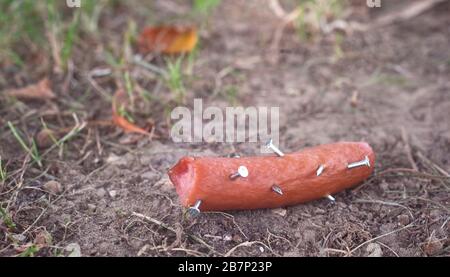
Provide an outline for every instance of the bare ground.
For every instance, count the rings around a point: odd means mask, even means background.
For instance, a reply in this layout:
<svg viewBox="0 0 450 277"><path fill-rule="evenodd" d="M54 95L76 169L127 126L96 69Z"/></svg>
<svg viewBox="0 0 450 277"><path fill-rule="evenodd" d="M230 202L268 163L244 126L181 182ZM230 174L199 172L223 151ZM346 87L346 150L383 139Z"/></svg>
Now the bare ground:
<svg viewBox="0 0 450 277"><path fill-rule="evenodd" d="M255 1L224 1L206 30L202 31L202 50L195 67L196 78L188 86L189 104L194 97L202 97L208 105L227 106L226 97L210 93L232 87L237 87L239 106L280 106L281 148L287 152L318 144L344 140L369 142L377 154L376 174L357 188L339 193L335 204L322 200L283 209L271 210L239 211L227 213L205 213L194 219L186 218L165 172L183 155L258 155L258 144L215 144L181 145L170 142L166 122L155 112L163 109L156 106L151 115L156 119L158 139L140 141L133 145L123 144L131 136L105 129L86 132L69 146L64 158L54 154L45 159L44 173L37 167L28 168L22 177L18 174L12 187L1 186L0 194L3 201L15 200L9 212L17 226L15 233L25 235L16 244L32 241L45 229L52 238L52 246L41 249L38 255L55 255L54 251L72 243L80 244L82 255L136 256L222 256L448 256L450 252L450 181L442 176L450 171L450 5L448 1L421 15L403 22L365 32L357 32L345 36L342 45L343 57L337 57L333 36L326 36L314 42L302 42L293 31L287 29L277 50L279 61L274 64L268 60L274 50L269 47L278 20L268 8ZM83 72L105 63L93 53L78 54L77 66L70 82L71 94L57 104L67 109L73 95L86 95L85 100L93 108L84 111L83 116L98 119L107 114L108 107L84 78ZM11 172L22 172L23 151L5 127L1 134L0 153ZM36 125L27 123L27 109L12 111L2 103L0 124L4 125L7 120L18 120L20 127L32 134L36 132ZM26 74L2 68L8 87L20 86L20 80L30 81ZM18 253L3 230L0 234L0 255L14 255ZM42 185L53 178L63 185L64 193L57 196L42 191ZM54 91L63 96L65 78L54 77ZM50 103L32 103L36 115L54 105ZM217 79L228 66L234 72ZM113 81L104 80L106 89L114 87ZM362 16L365 20L376 17L376 13ZM357 91L357 101L352 104L352 98ZM155 84L148 82L146 86L151 90Z"/></svg>

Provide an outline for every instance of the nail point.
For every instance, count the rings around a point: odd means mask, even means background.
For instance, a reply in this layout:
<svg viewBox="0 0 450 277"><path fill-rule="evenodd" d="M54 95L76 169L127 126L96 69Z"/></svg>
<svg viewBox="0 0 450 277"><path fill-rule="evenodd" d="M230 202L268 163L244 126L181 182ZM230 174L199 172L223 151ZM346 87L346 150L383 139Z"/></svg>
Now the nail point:
<svg viewBox="0 0 450 277"><path fill-rule="evenodd" d="M279 186L275 185L272 186L272 191L280 195L283 195L283 191L282 190Z"/></svg>
<svg viewBox="0 0 450 277"><path fill-rule="evenodd" d="M320 165L316 172L316 176L320 176L323 172L325 167L324 165Z"/></svg>

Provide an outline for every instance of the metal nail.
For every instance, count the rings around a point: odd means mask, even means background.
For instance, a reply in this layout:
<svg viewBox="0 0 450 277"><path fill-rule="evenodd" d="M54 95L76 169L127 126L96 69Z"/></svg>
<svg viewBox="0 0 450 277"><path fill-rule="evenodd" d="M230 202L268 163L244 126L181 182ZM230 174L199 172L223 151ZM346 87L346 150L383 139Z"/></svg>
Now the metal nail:
<svg viewBox="0 0 450 277"><path fill-rule="evenodd" d="M323 173L325 166L324 165L320 165L316 172L316 175L319 176Z"/></svg>
<svg viewBox="0 0 450 277"><path fill-rule="evenodd" d="M280 157L283 157L284 155L283 151L282 153L281 151L278 147L273 144L273 140L271 139L266 143L266 147L270 149Z"/></svg>
<svg viewBox="0 0 450 277"><path fill-rule="evenodd" d="M327 195L326 198L333 202L337 201L336 200L333 196L329 195Z"/></svg>
<svg viewBox="0 0 450 277"><path fill-rule="evenodd" d="M283 191L282 190L279 186L275 185L273 185L271 189L276 193L280 195L283 195Z"/></svg>
<svg viewBox="0 0 450 277"><path fill-rule="evenodd" d="M350 169L363 166L367 166L370 167L371 165L370 166L370 161L368 157L369 156L365 156L364 160L348 164L347 168Z"/></svg>
<svg viewBox="0 0 450 277"><path fill-rule="evenodd" d="M241 177L245 178L248 177L249 173L247 167L243 166L241 166L239 167L237 172L230 175L229 178L232 180L237 179L235 178Z"/></svg>
<svg viewBox="0 0 450 277"><path fill-rule="evenodd" d="M195 217L199 215L201 211L200 210L199 208L202 202L202 200L197 200L194 206L190 207L189 206L188 213L191 215L189 216Z"/></svg>

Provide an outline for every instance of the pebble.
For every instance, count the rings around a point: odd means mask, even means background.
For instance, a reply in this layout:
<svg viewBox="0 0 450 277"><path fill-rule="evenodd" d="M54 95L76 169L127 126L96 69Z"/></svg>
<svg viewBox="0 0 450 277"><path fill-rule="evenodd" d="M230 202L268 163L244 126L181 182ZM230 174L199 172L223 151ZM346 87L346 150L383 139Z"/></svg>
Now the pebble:
<svg viewBox="0 0 450 277"><path fill-rule="evenodd" d="M81 257L81 248L79 244L77 243L72 243L68 245L65 248L66 251L69 252L68 257Z"/></svg>
<svg viewBox="0 0 450 277"><path fill-rule="evenodd" d="M44 190L48 192L49 193L57 195L63 192L63 187L59 182L52 180L50 181L49 181L43 185Z"/></svg>
<svg viewBox="0 0 450 277"><path fill-rule="evenodd" d="M88 204L87 206L89 211L91 212L95 212L95 211L97 207L96 205L92 204Z"/></svg>
<svg viewBox="0 0 450 277"><path fill-rule="evenodd" d="M368 253L368 257L382 257L383 255L383 253L380 245L376 243L369 243L366 248L366 250Z"/></svg>
<svg viewBox="0 0 450 277"><path fill-rule="evenodd" d="M272 212L275 214L279 215L283 217L285 217L287 213L287 210L282 208L275 208L277 209L272 209Z"/></svg>
<svg viewBox="0 0 450 277"><path fill-rule="evenodd" d="M96 193L98 197L103 198L106 194L106 190L103 188L99 188Z"/></svg>
<svg viewBox="0 0 450 277"><path fill-rule="evenodd" d="M109 191L109 194L111 198L115 198L117 195L117 191L116 190L113 190Z"/></svg>

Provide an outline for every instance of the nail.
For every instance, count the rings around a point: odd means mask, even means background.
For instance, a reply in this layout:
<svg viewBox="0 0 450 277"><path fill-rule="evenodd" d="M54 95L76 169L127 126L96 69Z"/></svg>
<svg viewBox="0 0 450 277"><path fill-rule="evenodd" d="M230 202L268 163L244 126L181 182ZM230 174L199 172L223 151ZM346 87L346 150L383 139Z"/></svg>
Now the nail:
<svg viewBox="0 0 450 277"><path fill-rule="evenodd" d="M279 186L275 185L273 185L271 189L276 193L280 195L283 195L283 191L282 190Z"/></svg>
<svg viewBox="0 0 450 277"><path fill-rule="evenodd" d="M368 157L369 156L365 156L364 160L361 161L348 164L347 168L350 169L363 166L367 166L370 167L370 161Z"/></svg>
<svg viewBox="0 0 450 277"><path fill-rule="evenodd" d="M239 177L243 177L244 178L248 177L249 173L247 167L243 166L241 166L238 168L238 172L235 173L230 175L230 179L233 180Z"/></svg>
<svg viewBox="0 0 450 277"><path fill-rule="evenodd" d="M327 195L326 198L333 202L337 201L336 200L333 196L329 195Z"/></svg>
<svg viewBox="0 0 450 277"><path fill-rule="evenodd" d="M325 165L320 165L316 172L316 175L319 176L323 173L325 167L323 166Z"/></svg>
<svg viewBox="0 0 450 277"><path fill-rule="evenodd" d="M199 208L202 202L202 200L197 200L194 206L190 207L189 206L188 213L191 215L189 216L195 217L199 215L200 214L200 210Z"/></svg>
<svg viewBox="0 0 450 277"><path fill-rule="evenodd" d="M284 153L280 151L280 149L276 146L273 144L273 140L271 139L270 138L269 142L266 143L266 147L270 149L280 157L283 157L284 155Z"/></svg>

